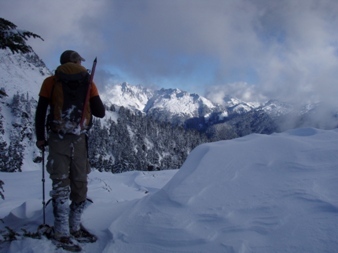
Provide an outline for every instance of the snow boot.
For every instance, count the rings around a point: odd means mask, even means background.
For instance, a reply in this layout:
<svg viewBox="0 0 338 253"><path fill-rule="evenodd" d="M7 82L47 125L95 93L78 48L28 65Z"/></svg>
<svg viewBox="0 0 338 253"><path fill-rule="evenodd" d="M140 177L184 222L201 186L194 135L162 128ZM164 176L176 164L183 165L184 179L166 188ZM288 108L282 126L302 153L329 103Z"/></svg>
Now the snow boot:
<svg viewBox="0 0 338 253"><path fill-rule="evenodd" d="M96 241L97 237L89 232L89 231L82 226L81 221L81 216L85 207L85 202L77 203L73 202L70 206L70 210L69 223L71 235L78 241L81 242L87 242L92 243Z"/></svg>
<svg viewBox="0 0 338 253"><path fill-rule="evenodd" d="M68 198L60 197L58 197L53 199L53 203L54 223L54 230L56 235L60 237L66 236L64 237L70 236L69 225L69 207Z"/></svg>
<svg viewBox="0 0 338 253"><path fill-rule="evenodd" d="M85 207L85 201L78 203L76 203L73 201L70 206L69 224L70 230L72 232L80 230L81 218L83 212Z"/></svg>
<svg viewBox="0 0 338 253"><path fill-rule="evenodd" d="M71 232L71 234L78 242L83 243L93 243L97 241L97 237L93 234L91 233L85 228L81 225L79 230L77 231Z"/></svg>
<svg viewBox="0 0 338 253"><path fill-rule="evenodd" d="M52 241L56 246L57 248L61 248L67 251L76 252L81 252L82 250L81 246L79 245L78 241L69 236L58 236L56 233L52 239Z"/></svg>

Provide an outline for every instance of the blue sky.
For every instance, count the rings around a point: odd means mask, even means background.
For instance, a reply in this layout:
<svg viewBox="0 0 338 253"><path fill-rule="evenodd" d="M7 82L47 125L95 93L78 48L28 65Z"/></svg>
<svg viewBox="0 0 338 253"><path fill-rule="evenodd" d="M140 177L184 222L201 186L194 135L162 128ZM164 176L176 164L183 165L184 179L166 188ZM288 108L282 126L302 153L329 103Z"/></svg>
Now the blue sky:
<svg viewBox="0 0 338 253"><path fill-rule="evenodd" d="M0 16L13 22L20 28L35 32L43 37L45 41L31 40L30 44L51 70L55 69L59 63L59 56L64 50L71 49L77 50L87 61L83 64L90 69L92 60L97 56L99 61L97 68L97 81L101 87L111 83L125 82L163 88L176 88L206 96L217 102L222 102L222 96L233 92L240 98L258 100L268 98L277 98L288 101L310 101L322 100L331 105L338 105L337 99L338 89L338 31L338 1L334 0L162 0L71 0L46 1L42 0L0 0Z"/></svg>

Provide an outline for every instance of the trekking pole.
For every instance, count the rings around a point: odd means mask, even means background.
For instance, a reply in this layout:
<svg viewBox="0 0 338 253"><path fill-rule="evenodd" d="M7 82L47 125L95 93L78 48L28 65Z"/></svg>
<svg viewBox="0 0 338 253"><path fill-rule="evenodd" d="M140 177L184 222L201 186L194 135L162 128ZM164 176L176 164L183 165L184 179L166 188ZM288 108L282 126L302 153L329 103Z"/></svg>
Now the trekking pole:
<svg viewBox="0 0 338 253"><path fill-rule="evenodd" d="M45 210L46 206L45 201L45 147L42 147L42 193L43 201L42 200L43 207L43 225L45 225L46 224L45 219Z"/></svg>
<svg viewBox="0 0 338 253"><path fill-rule="evenodd" d="M80 120L80 125L81 129L83 129L83 125L85 117L85 110L88 105L90 98L90 93L91 87L93 80L95 72L97 61L97 57L96 57L93 62L92 71L91 71L89 83L87 92L82 113L81 122Z"/></svg>

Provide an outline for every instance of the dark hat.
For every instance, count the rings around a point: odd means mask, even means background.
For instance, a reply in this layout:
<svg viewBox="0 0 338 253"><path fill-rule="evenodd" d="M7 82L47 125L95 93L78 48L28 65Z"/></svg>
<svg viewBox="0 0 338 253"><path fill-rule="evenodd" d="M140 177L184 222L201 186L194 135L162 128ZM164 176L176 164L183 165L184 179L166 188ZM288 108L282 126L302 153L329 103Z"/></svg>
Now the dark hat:
<svg viewBox="0 0 338 253"><path fill-rule="evenodd" d="M85 61L85 59L79 55L80 54L75 51L71 50L67 50L63 52L60 57L60 63L63 64L67 63L68 62L72 62L76 63L78 61Z"/></svg>

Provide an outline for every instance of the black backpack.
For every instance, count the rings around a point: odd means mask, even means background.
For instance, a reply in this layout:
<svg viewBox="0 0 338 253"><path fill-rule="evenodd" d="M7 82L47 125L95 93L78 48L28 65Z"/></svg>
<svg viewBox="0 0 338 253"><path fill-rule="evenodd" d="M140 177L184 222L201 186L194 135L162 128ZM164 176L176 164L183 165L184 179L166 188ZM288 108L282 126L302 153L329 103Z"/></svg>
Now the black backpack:
<svg viewBox="0 0 338 253"><path fill-rule="evenodd" d="M67 63L58 67L55 74L55 80L50 97L50 113L48 117L48 127L54 132L61 134L80 134L89 130L92 123L92 118L89 101L86 102L88 90L90 85L90 74L82 66L72 63Z"/></svg>

